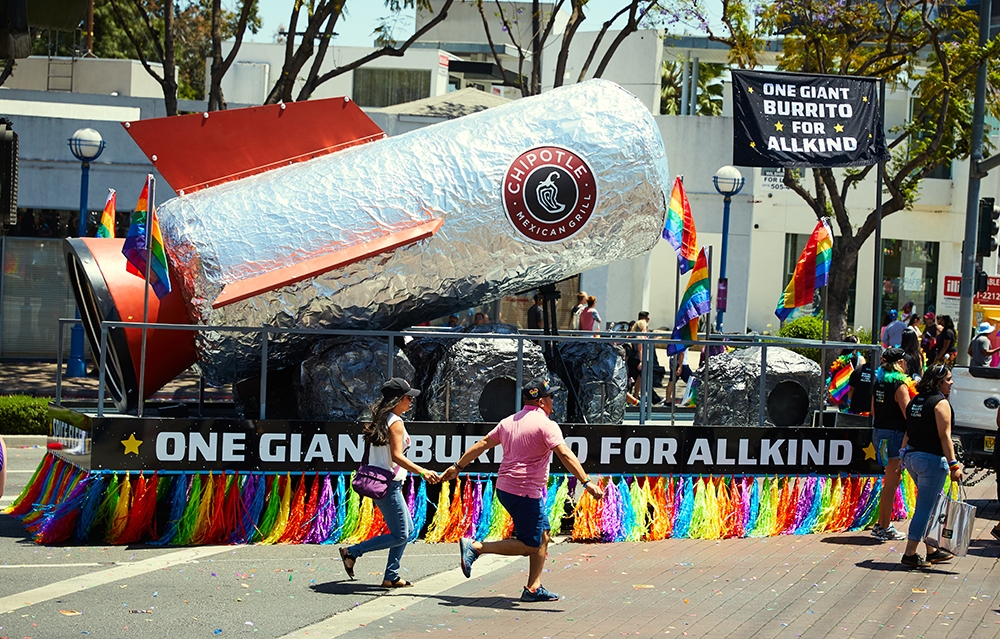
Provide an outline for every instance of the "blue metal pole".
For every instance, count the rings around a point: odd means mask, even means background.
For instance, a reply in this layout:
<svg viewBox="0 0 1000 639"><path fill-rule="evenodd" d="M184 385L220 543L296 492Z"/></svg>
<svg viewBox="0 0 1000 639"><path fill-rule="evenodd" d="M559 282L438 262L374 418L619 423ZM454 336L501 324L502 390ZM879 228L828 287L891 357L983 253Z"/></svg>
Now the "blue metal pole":
<svg viewBox="0 0 1000 639"><path fill-rule="evenodd" d="M66 377L86 377L86 363L84 359L84 329L80 323L75 323L71 329L71 345L70 354L66 368ZM85 237L87 229L87 217L89 182L89 162L81 162L82 170L80 204L80 209L78 223L78 237ZM76 318L80 319L79 309L76 310Z"/></svg>
<svg viewBox="0 0 1000 639"><path fill-rule="evenodd" d="M727 275L727 263L730 211L731 196L727 194L724 198L724 212L722 234L722 239L719 280L722 281L726 279ZM717 311L717 332L723 332L724 313L721 309Z"/></svg>

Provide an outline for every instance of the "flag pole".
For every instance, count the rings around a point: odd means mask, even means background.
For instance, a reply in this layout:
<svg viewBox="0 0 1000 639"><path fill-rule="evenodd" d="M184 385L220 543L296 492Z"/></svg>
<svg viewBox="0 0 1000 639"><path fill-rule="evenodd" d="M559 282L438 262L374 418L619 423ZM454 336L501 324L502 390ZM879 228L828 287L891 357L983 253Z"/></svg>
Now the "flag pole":
<svg viewBox="0 0 1000 639"><path fill-rule="evenodd" d="M710 345L706 344L702 350L702 360L704 363L704 391L698 401L703 402L704 410L703 415L707 415L708 403L709 354ZM711 298L712 267L713 263L713 246L709 244L708 249L707 268L708 272L709 292L710 300ZM712 315L710 311L706 326L706 341L711 340L711 332L712 324L711 319ZM719 302L716 297L716 304Z"/></svg>
<svg viewBox="0 0 1000 639"><path fill-rule="evenodd" d="M677 380L674 376L676 372L673 361L675 357L679 361L680 356L683 351L674 355L668 357L668 361L670 380L668 384L671 388L671 397L665 399L671 402L671 427L675 422L675 408L674 406L676 394L676 386ZM679 310L680 286L680 270L679 263L675 273L675 298L674 323L675 325Z"/></svg>
<svg viewBox="0 0 1000 639"><path fill-rule="evenodd" d="M155 197L155 177L149 174L148 181L150 186L147 199L146 222L144 231L145 270L143 316L143 324L141 336L140 373L138 396L138 416L143 417L144 393L144 384L146 368L146 359L148 308L152 254L151 247L151 234Z"/></svg>

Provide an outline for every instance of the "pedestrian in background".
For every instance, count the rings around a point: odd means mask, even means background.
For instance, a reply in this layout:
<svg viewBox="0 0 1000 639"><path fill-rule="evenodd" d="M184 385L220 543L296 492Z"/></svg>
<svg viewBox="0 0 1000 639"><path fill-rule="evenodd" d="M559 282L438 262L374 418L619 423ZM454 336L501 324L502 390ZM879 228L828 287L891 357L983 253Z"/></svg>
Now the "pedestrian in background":
<svg viewBox="0 0 1000 639"><path fill-rule="evenodd" d="M925 366L917 334L907 329L903 334L901 341L900 348L905 354L904 360L905 364L905 374L917 381L922 374Z"/></svg>
<svg viewBox="0 0 1000 639"><path fill-rule="evenodd" d="M872 441L876 449L878 462L884 469L884 478L880 496L878 520L872 528L871 535L882 541L897 541L907 538L892 525L892 515L895 497L901 478L899 454L906 429L906 410L911 398L909 390L911 382L905 372L906 359L903 349L891 348L883 352L880 366L875 372L875 382L872 395L873 430Z"/></svg>
<svg viewBox="0 0 1000 639"><path fill-rule="evenodd" d="M587 331L600 331L601 319L596 308L596 297L591 295L587 297L587 306L581 314L580 321L580 330Z"/></svg>
<svg viewBox="0 0 1000 639"><path fill-rule="evenodd" d="M941 315L937 317L938 331L936 338L935 353L933 363L941 364L945 364L950 367L954 365L957 352L955 327L951 317L947 315Z"/></svg>
<svg viewBox="0 0 1000 639"><path fill-rule="evenodd" d="M587 295L585 291L580 291L577 295L577 303L571 308L570 315L570 324L569 328L572 330L579 330L582 312L586 309Z"/></svg>
<svg viewBox="0 0 1000 639"><path fill-rule="evenodd" d="M908 531L905 551L900 562L909 567L921 568L952 559L953 554L925 544L926 558L917 554L917 549L949 473L953 481L958 482L962 477L963 465L957 460L951 437L954 412L948 400L953 381L950 369L941 363L928 368L917 386L917 396L912 399L906 409L905 449L901 450L903 465L913 478L917 488L916 503Z"/></svg>
<svg viewBox="0 0 1000 639"><path fill-rule="evenodd" d="M389 588L409 587L414 584L399 577L400 561L413 530L413 523L401 489L408 471L420 474L430 483L437 483L440 479L437 473L423 468L408 459L405 453L412 442L401 417L411 406L412 399L420 394L419 390L412 388L406 380L398 377L389 380L382 386L380 399L372 406L372 420L364 425L364 436L369 452L369 464L395 473L387 493L382 499L374 500L390 532L352 546L338 548L346 572L351 579L355 579L354 568L357 560L367 553L378 550L389 549L382 587Z"/></svg>
<svg viewBox="0 0 1000 639"><path fill-rule="evenodd" d="M936 352L936 339L938 331L938 327L936 321L936 317L934 312L929 311L923 316L924 326L921 337L921 349L924 355L925 366L933 363Z"/></svg>
<svg viewBox="0 0 1000 639"><path fill-rule="evenodd" d="M545 563L550 535L544 495L553 451L565 468L581 482L584 490L599 500L603 495L601 487L588 476L576 456L565 443L559 426L549 418L552 410L552 391L546 379L535 379L524 385L522 391L523 409L502 421L482 439L465 451L461 458L443 473L442 481L452 480L471 463L488 450L500 445L504 454L496 480L497 498L513 519L515 538L489 542L481 542L463 538L460 542L460 563L465 576L470 578L472 564L483 554L530 557L527 583L519 600L527 602L555 601L560 597L541 586L541 577Z"/></svg>
<svg viewBox="0 0 1000 639"><path fill-rule="evenodd" d="M544 299L541 293L537 293L534 297L534 303L529 309L527 313L527 329L543 329L543 307Z"/></svg>
<svg viewBox="0 0 1000 639"><path fill-rule="evenodd" d="M1000 351L1000 347L993 347L989 336L996 328L988 322L983 320L978 326L976 335L969 344L968 351L970 358L970 366L975 367L985 367L992 365L992 355Z"/></svg>

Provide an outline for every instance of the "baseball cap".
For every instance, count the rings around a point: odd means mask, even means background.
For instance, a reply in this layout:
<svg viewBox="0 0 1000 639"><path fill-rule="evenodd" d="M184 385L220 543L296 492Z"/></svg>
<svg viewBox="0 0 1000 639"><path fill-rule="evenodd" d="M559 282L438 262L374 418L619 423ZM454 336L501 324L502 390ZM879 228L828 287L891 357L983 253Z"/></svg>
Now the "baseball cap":
<svg viewBox="0 0 1000 639"><path fill-rule="evenodd" d="M882 359L889 364L904 359L905 353L902 349L894 347L885 350L882 354Z"/></svg>
<svg viewBox="0 0 1000 639"><path fill-rule="evenodd" d="M984 321L979 324L977 330L977 335L990 334L995 330L995 327L988 322Z"/></svg>
<svg viewBox="0 0 1000 639"><path fill-rule="evenodd" d="M526 383L522 387L522 398L526 400L536 400L545 397L553 396L553 390L551 389L548 381L542 378L537 378Z"/></svg>
<svg viewBox="0 0 1000 639"><path fill-rule="evenodd" d="M936 317L935 313L930 311L926 313L923 316L925 320L934 320Z"/></svg>
<svg viewBox="0 0 1000 639"><path fill-rule="evenodd" d="M406 380L395 376L383 384L381 391L384 396L389 397L397 397L406 396L415 397L420 394L420 390L412 388Z"/></svg>

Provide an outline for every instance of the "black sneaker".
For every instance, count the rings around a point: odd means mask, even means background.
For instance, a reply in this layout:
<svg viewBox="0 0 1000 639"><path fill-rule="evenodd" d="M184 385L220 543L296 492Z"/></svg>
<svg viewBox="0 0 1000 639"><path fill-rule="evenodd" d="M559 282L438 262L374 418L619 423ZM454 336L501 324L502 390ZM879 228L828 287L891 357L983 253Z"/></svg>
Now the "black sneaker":
<svg viewBox="0 0 1000 639"><path fill-rule="evenodd" d="M913 568L921 568L919 569L929 568L932 564L923 557L917 554L909 555L904 554L901 559L901 563L906 566Z"/></svg>
<svg viewBox="0 0 1000 639"><path fill-rule="evenodd" d="M938 549L927 555L926 559L929 563L934 564L949 561L954 558L955 555L947 551L940 549Z"/></svg>

